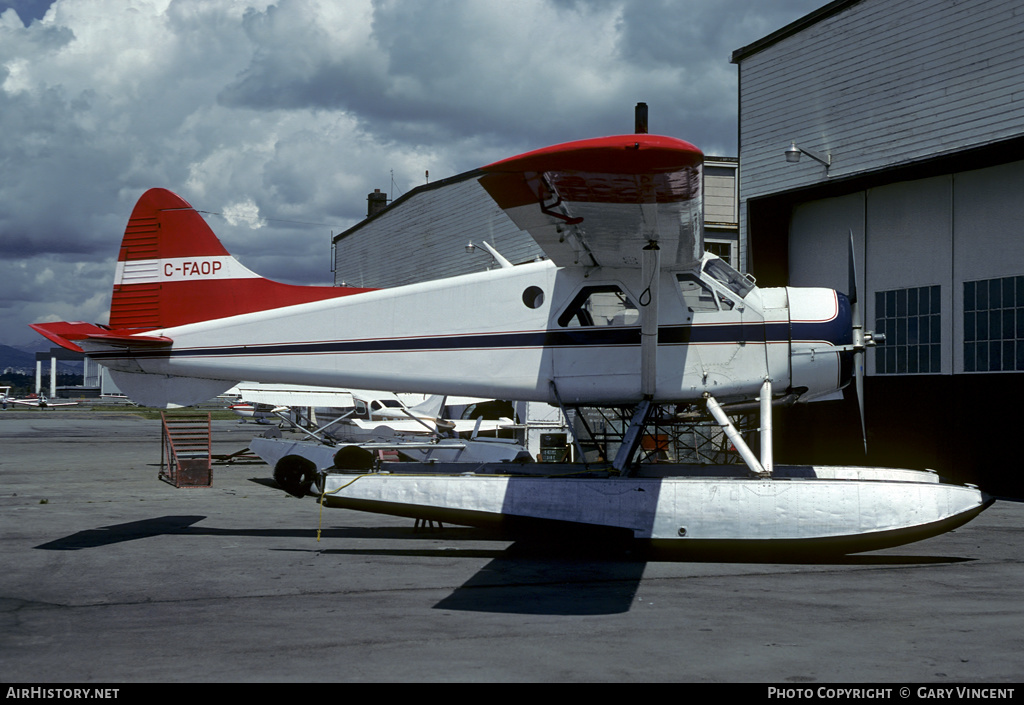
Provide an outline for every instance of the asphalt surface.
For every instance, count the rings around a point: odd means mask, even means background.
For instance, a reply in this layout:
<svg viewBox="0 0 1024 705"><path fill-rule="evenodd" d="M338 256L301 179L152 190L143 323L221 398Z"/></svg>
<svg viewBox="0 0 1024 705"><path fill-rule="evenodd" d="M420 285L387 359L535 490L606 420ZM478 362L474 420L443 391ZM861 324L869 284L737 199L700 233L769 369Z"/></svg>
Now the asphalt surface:
<svg viewBox="0 0 1024 705"><path fill-rule="evenodd" d="M276 487L264 463L215 464L212 487L180 489L160 480L160 421L125 413L74 409L0 411L0 682L36 685L51 683L356 682L655 682L756 683L805 688L829 683L1004 684L1022 681L1024 669L1024 504L1001 500L960 530L916 544L817 563L783 562L653 560L639 553L585 541L512 540L471 528L415 529L412 520L333 509L320 510L316 498L294 498ZM260 428L234 421L214 421L214 454L242 451Z"/></svg>

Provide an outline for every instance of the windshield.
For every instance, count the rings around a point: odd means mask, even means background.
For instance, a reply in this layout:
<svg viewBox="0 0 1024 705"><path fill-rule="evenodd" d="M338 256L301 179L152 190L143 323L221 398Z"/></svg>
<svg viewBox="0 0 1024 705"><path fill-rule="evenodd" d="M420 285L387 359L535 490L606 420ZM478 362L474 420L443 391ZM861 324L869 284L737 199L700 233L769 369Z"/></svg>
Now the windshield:
<svg viewBox="0 0 1024 705"><path fill-rule="evenodd" d="M754 285L748 278L741 274L720 258L708 258L704 266L704 271L731 291L742 299L753 289Z"/></svg>

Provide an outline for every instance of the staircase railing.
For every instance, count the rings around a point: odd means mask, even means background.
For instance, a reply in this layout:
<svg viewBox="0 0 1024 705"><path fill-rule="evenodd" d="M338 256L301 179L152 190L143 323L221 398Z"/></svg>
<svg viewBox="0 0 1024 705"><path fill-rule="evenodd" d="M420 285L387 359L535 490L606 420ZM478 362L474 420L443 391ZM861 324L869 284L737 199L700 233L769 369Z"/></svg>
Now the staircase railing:
<svg viewBox="0 0 1024 705"><path fill-rule="evenodd" d="M179 414L171 415L161 412L162 426L160 479L164 480L177 487L212 487L212 426L210 414Z"/></svg>

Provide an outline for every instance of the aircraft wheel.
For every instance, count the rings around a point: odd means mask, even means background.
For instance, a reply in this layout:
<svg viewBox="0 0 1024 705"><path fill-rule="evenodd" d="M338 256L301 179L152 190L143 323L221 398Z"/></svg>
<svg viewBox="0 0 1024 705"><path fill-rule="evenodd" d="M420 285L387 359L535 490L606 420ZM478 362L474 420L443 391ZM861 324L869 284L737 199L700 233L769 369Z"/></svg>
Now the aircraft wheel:
<svg viewBox="0 0 1024 705"><path fill-rule="evenodd" d="M287 456L278 462L274 470L274 479L280 487L290 494L299 497L305 497L313 483L316 470L315 466L309 461L298 456Z"/></svg>

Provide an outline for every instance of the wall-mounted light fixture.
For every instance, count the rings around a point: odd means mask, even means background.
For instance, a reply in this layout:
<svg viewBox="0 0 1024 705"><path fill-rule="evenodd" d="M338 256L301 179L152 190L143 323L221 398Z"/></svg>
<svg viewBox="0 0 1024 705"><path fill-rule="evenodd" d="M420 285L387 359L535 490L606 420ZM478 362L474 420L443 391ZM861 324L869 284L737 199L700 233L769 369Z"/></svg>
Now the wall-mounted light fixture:
<svg viewBox="0 0 1024 705"><path fill-rule="evenodd" d="M512 267L513 265L498 252L498 251L485 241L482 241L481 244L488 254L490 254L493 262L504 268ZM471 254L476 253L476 246L471 240L465 247L466 253Z"/></svg>
<svg viewBox="0 0 1024 705"><path fill-rule="evenodd" d="M805 154L825 166L827 171L831 164L831 154L828 153L824 156L808 149L797 146L794 141L789 148L785 150L785 157L787 162L795 163L800 160L801 154Z"/></svg>

